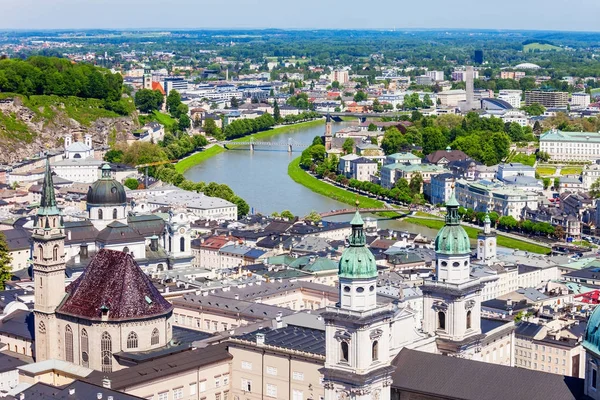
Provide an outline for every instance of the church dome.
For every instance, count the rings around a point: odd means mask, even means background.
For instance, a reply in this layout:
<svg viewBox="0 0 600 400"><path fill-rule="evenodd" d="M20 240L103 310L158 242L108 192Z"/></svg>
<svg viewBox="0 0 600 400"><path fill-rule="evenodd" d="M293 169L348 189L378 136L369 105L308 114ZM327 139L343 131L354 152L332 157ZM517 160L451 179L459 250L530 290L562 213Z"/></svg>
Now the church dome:
<svg viewBox="0 0 600 400"><path fill-rule="evenodd" d="M342 278L373 278L377 277L377 267L374 256L366 246L366 238L363 229L364 223L358 211L351 222L352 228L352 234L349 239L350 245L343 253L339 262L338 275Z"/></svg>
<svg viewBox="0 0 600 400"><path fill-rule="evenodd" d="M470 253L470 240L465 230L460 224L460 218L458 214L458 209L459 205L456 199L453 190L451 197L446 205L447 207L446 222L445 226L440 229L435 239L435 250L437 254L456 255L462 255Z"/></svg>
<svg viewBox="0 0 600 400"><path fill-rule="evenodd" d="M122 206L126 204L127 200L124 186L113 178L111 172L111 167L107 164L102 165L102 177L91 185L87 194L87 204L97 206Z"/></svg>
<svg viewBox="0 0 600 400"><path fill-rule="evenodd" d="M600 307L596 307L589 319L587 325L584 338L583 345L584 348L591 351L596 354L600 355Z"/></svg>

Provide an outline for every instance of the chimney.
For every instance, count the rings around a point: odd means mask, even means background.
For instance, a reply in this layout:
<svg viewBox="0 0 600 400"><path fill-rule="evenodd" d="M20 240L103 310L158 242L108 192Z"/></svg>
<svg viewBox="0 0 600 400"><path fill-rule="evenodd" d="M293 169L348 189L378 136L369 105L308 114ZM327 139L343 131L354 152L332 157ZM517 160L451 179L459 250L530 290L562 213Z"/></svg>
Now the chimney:
<svg viewBox="0 0 600 400"><path fill-rule="evenodd" d="M75 388L69 388L69 395L71 395L71 396L75 394Z"/></svg>
<svg viewBox="0 0 600 400"><path fill-rule="evenodd" d="M70 242L71 238L71 231L69 231L71 230L67 231L67 240L69 240Z"/></svg>
<svg viewBox="0 0 600 400"><path fill-rule="evenodd" d="M103 398L103 394L99 392L97 394L97 399L100 400Z"/></svg>
<svg viewBox="0 0 600 400"><path fill-rule="evenodd" d="M108 377L104 377L102 380L102 386L105 388L111 388L111 381Z"/></svg>
<svg viewBox="0 0 600 400"><path fill-rule="evenodd" d="M275 317L276 325L276 329L278 329L283 328L282 313L280 312L278 312L276 318Z"/></svg>
<svg viewBox="0 0 600 400"><path fill-rule="evenodd" d="M262 333L257 333L256 336L256 345L259 346L263 346L265 343L265 335Z"/></svg>
<svg viewBox="0 0 600 400"><path fill-rule="evenodd" d="M235 294L234 297L235 300L239 300L239 294Z"/></svg>

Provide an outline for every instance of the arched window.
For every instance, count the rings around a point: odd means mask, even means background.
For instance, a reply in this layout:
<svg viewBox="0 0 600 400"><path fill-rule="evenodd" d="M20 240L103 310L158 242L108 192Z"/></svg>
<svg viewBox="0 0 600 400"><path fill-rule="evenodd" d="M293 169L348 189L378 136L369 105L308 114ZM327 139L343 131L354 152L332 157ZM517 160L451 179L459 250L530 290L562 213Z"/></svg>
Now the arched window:
<svg viewBox="0 0 600 400"><path fill-rule="evenodd" d="M159 332L157 328L156 328L152 331L151 338L151 345L155 345L159 344L160 339Z"/></svg>
<svg viewBox="0 0 600 400"><path fill-rule="evenodd" d="M348 342L344 341L342 341L341 344L341 348L340 361L344 362L348 362L349 360L349 347Z"/></svg>
<svg viewBox="0 0 600 400"><path fill-rule="evenodd" d="M127 338L127 348L129 349L133 349L138 347L138 336L134 331L130 332Z"/></svg>
<svg viewBox="0 0 600 400"><path fill-rule="evenodd" d="M73 333L72 328L68 324L65 329L65 360L68 362L74 362L73 340Z"/></svg>
<svg viewBox="0 0 600 400"><path fill-rule="evenodd" d="M44 261L44 251L42 245L38 245L38 261Z"/></svg>
<svg viewBox="0 0 600 400"><path fill-rule="evenodd" d="M377 361L378 359L378 342L376 339L372 344L372 361Z"/></svg>
<svg viewBox="0 0 600 400"><path fill-rule="evenodd" d="M58 259L58 252L59 246L57 245L56 244L53 248L53 261L57 261Z"/></svg>
<svg viewBox="0 0 600 400"><path fill-rule="evenodd" d="M98 219L102 220L103 218L103 211L102 209L98 209Z"/></svg>
<svg viewBox="0 0 600 400"><path fill-rule="evenodd" d="M43 321L41 321L38 326L38 333L43 334L45 334L46 333L46 329L45 325Z"/></svg>
<svg viewBox="0 0 600 400"><path fill-rule="evenodd" d="M89 340L87 332L85 329L82 329L81 334L81 351L82 365L85 367L89 367Z"/></svg>
<svg viewBox="0 0 600 400"><path fill-rule="evenodd" d="M466 318L466 327L467 329L471 329L472 325L472 313L470 309L467 313Z"/></svg>
<svg viewBox="0 0 600 400"><path fill-rule="evenodd" d="M185 239L186 238L182 237L180 239L180 251L183 252L185 251Z"/></svg>
<svg viewBox="0 0 600 400"><path fill-rule="evenodd" d="M443 311L439 311L441 312L438 312L438 329L445 330L446 321L445 314Z"/></svg>
<svg viewBox="0 0 600 400"><path fill-rule="evenodd" d="M101 339L101 360L102 372L112 372L112 342L110 334L107 332L103 332Z"/></svg>
<svg viewBox="0 0 600 400"><path fill-rule="evenodd" d="M118 213L116 208L114 208L113 211L113 219L117 219L118 217Z"/></svg>

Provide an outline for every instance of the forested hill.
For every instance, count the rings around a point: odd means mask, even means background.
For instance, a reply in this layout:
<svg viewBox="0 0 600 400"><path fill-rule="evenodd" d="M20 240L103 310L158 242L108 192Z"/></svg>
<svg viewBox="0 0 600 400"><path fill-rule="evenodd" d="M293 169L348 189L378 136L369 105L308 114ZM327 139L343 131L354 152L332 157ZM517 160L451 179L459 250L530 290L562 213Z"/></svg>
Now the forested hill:
<svg viewBox="0 0 600 400"><path fill-rule="evenodd" d="M57 58L36 56L25 60L8 59L0 60L0 150L0 162L10 162L34 155L40 151L60 146L66 133L92 134L95 143L106 143L110 136L115 140L134 126L134 121L130 116L135 110L132 100L123 94L123 81L121 75L112 73L108 70L84 63L74 63L69 60Z"/></svg>

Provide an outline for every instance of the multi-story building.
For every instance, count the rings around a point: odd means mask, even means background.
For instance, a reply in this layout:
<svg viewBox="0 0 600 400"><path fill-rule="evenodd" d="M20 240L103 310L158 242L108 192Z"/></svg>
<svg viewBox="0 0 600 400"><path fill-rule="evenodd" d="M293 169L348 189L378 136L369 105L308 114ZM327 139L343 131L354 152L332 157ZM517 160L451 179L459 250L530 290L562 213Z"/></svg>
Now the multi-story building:
<svg viewBox="0 0 600 400"><path fill-rule="evenodd" d="M525 104L530 105L536 103L540 104L547 108L566 108L568 104L568 99L569 95L568 92L552 91L535 90L531 91L525 91Z"/></svg>
<svg viewBox="0 0 600 400"><path fill-rule="evenodd" d="M430 202L435 205L436 204L445 204L450 197L454 183L456 179L456 176L450 173L444 173L442 174L436 175L431 178L430 195Z"/></svg>
<svg viewBox="0 0 600 400"><path fill-rule="evenodd" d="M590 164L584 166L582 173L582 182L584 190L589 190L591 186L596 180L600 178L600 164Z"/></svg>
<svg viewBox="0 0 600 400"><path fill-rule="evenodd" d="M403 178L410 182L410 181L415 174L419 173L423 179L424 182L429 182L432 176L448 172L450 171L441 166L430 164L389 164L383 166L381 169L381 182L383 187L392 188L398 179Z"/></svg>
<svg viewBox="0 0 600 400"><path fill-rule="evenodd" d="M444 72L442 71L426 71L425 75L431 78L432 80L437 82L445 80L444 79Z"/></svg>
<svg viewBox="0 0 600 400"><path fill-rule="evenodd" d="M168 95L171 90L175 90L181 93L187 91L189 86L187 81L185 79L181 78L168 78L164 80L163 85L164 90L166 95Z"/></svg>
<svg viewBox="0 0 600 400"><path fill-rule="evenodd" d="M552 160L561 161L593 161L600 158L600 133L596 132L567 132L553 129L543 133L540 137L540 150L549 154Z"/></svg>
<svg viewBox="0 0 600 400"><path fill-rule="evenodd" d="M494 211L503 216L512 216L516 219L520 218L522 211L525 207L536 210L538 206L538 197L536 193L517 189L512 189L499 182L482 181L478 182L471 182L461 179L456 181L456 195L459 202L463 207L470 208L478 212Z"/></svg>
<svg viewBox="0 0 600 400"><path fill-rule="evenodd" d="M585 108L589 106L590 102L590 95L584 92L578 92L576 93L572 93L571 98L571 103L570 101L571 108Z"/></svg>
<svg viewBox="0 0 600 400"><path fill-rule="evenodd" d="M351 178L361 181L371 181L371 178L377 174L379 164L375 161L364 157L360 157L351 161L350 162L350 170Z"/></svg>
<svg viewBox="0 0 600 400"><path fill-rule="evenodd" d="M507 102L514 108L519 108L521 103L522 94L522 90L512 90L506 89L504 90L500 90L498 96L498 98Z"/></svg>
<svg viewBox="0 0 600 400"><path fill-rule="evenodd" d="M417 85L431 86L434 82L432 78L430 76L424 75L422 76L417 76L415 79Z"/></svg>
<svg viewBox="0 0 600 400"><path fill-rule="evenodd" d="M349 82L349 74L347 70L335 70L330 73L330 78L331 82L336 81L343 85Z"/></svg>
<svg viewBox="0 0 600 400"><path fill-rule="evenodd" d="M501 79L508 79L519 80L525 77L525 72L521 71L501 71L500 76Z"/></svg>
<svg viewBox="0 0 600 400"><path fill-rule="evenodd" d="M411 153L405 152L407 153L396 153L386 156L384 163L385 165L392 164L421 164L421 158Z"/></svg>
<svg viewBox="0 0 600 400"><path fill-rule="evenodd" d="M461 81L466 82L467 78L466 70L457 70L453 72L452 72L451 76L453 81ZM475 70L473 70L473 79L478 79L479 77L479 71Z"/></svg>
<svg viewBox="0 0 600 400"><path fill-rule="evenodd" d="M453 90L449 90L441 92L437 94L437 98L439 99L442 106L457 107L460 101L466 101L467 96L465 90L461 89L455 89Z"/></svg>
<svg viewBox="0 0 600 400"><path fill-rule="evenodd" d="M528 126L528 122L529 120L526 114L522 112L515 110L510 110L503 113L500 118L502 119L504 123L513 123L513 122L518 124L522 127L524 127Z"/></svg>

